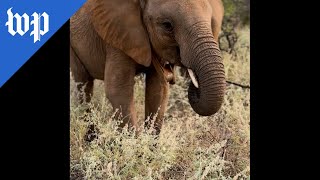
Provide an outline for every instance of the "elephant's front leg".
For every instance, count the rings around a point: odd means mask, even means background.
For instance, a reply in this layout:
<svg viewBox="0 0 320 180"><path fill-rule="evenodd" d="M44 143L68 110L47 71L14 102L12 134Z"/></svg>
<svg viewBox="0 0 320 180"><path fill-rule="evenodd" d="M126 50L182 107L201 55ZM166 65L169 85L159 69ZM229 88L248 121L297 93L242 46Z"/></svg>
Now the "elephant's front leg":
<svg viewBox="0 0 320 180"><path fill-rule="evenodd" d="M163 120L164 115L166 108L168 100L169 83L163 80L163 77L162 77L158 74L154 68L151 69L151 70L147 72L146 76L146 80L145 113L146 120L145 125L148 128L152 127L153 124L155 131L155 133L158 135L160 132ZM156 118L154 119L154 114L157 114Z"/></svg>
<svg viewBox="0 0 320 180"><path fill-rule="evenodd" d="M105 89L107 97L111 103L115 112L117 108L117 111L115 115L115 119L123 121L119 125L122 129L127 123L131 127L137 128L137 121L136 112L134 106L134 85L135 81L134 80L136 69L136 63L129 57L123 53L119 51L113 49L107 57L105 72Z"/></svg>

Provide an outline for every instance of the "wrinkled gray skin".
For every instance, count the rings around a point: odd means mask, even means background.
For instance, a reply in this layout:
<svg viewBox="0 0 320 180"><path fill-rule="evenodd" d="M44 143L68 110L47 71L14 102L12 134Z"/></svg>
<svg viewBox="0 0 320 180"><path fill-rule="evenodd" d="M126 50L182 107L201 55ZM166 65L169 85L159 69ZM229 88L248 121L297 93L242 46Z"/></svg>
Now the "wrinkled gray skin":
<svg viewBox="0 0 320 180"><path fill-rule="evenodd" d="M89 0L71 19L71 68L75 81L79 82L78 89L84 88L86 97L80 97L80 102L84 101L89 102L92 94L93 80L97 79L104 80L106 93L114 109L120 108L116 116L120 116L121 111L125 121L119 126L122 127L127 123L133 127L137 125L133 91L134 81L134 76L139 73L146 73L146 93L145 116L159 112L154 122L158 134L161 128L163 115L167 104L169 83L163 80L164 75L156 71L151 61L168 62L172 65L178 65L192 70L199 85L198 89L190 82L188 93L189 101L194 111L203 116L208 116L217 112L222 105L225 89L225 76L223 62L217 41L221 26L223 15L223 7L220 0L143 0L139 1L131 0ZM145 124L150 127L150 122Z"/></svg>

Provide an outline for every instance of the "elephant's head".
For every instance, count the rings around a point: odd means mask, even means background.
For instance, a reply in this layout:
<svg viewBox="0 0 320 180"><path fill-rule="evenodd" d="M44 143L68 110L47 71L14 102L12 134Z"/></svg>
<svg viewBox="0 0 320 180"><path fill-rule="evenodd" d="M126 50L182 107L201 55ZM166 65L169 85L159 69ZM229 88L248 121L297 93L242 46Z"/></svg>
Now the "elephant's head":
<svg viewBox="0 0 320 180"><path fill-rule="evenodd" d="M223 62L218 44L218 36L221 27L223 16L223 6L220 0L133 0L88 0L92 2L92 22L99 35L109 44L123 51L138 63L148 67L151 63L151 59L154 55L167 62L187 68L193 83L190 84L188 93L189 101L193 109L200 115L211 115L217 112L222 104L225 91L225 75Z"/></svg>

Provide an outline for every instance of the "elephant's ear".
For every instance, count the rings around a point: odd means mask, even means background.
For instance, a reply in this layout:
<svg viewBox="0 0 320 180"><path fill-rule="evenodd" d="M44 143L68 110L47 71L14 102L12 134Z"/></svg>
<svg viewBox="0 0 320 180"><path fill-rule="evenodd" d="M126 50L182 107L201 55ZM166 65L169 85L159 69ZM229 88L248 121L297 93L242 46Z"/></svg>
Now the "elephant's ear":
<svg viewBox="0 0 320 180"><path fill-rule="evenodd" d="M112 46L121 50L124 52L138 63L145 66L150 66L151 62L151 49L148 35L143 25L141 18L141 12L139 2L138 0L88 0L91 1L92 15L92 22L94 27L99 35L104 41Z"/></svg>
<svg viewBox="0 0 320 180"><path fill-rule="evenodd" d="M212 8L212 20L211 22L213 34L216 41L218 42L218 37L221 30L222 23L224 14L224 8L223 4L221 0L208 0Z"/></svg>

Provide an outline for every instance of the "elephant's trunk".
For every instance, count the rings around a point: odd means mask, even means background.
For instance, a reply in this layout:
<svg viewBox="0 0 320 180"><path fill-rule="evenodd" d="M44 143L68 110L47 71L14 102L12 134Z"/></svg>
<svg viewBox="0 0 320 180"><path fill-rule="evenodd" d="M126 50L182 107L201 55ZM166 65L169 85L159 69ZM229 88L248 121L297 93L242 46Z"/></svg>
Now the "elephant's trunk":
<svg viewBox="0 0 320 180"><path fill-rule="evenodd" d="M216 41L213 36L211 29L209 25L205 23L198 23L191 27L192 30L188 31L183 39L184 42L178 42L180 46L181 58L182 64L188 68L190 76L196 76L192 79L192 83L189 86L188 95L189 101L194 111L200 115L207 116L214 114L219 110L222 104L224 97L226 83L225 82L225 75L223 62L220 50ZM182 40L182 38L178 38L179 40Z"/></svg>

